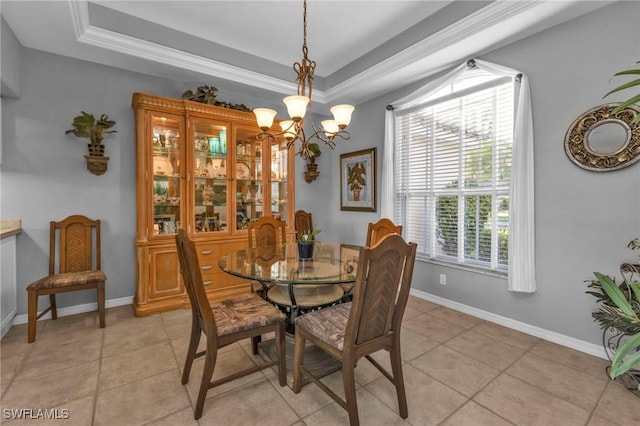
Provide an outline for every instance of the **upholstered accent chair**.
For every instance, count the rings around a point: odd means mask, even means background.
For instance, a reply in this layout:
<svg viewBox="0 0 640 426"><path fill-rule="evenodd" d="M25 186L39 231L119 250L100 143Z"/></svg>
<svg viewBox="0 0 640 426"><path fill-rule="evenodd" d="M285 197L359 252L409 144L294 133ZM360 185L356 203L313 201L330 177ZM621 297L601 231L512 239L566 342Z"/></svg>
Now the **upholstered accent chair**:
<svg viewBox="0 0 640 426"><path fill-rule="evenodd" d="M107 278L105 274L101 269L101 225L100 220L93 220L81 215L72 215L59 222L50 221L49 274L28 285L26 289L28 293L28 343L35 342L37 320L50 311L53 320L57 319L56 294L89 289L96 289L100 328L105 328L105 282ZM38 314L38 298L43 295L49 295L50 306Z"/></svg>
<svg viewBox="0 0 640 426"><path fill-rule="evenodd" d="M201 417L206 396L208 389L277 365L280 386L284 386L286 382L285 331L285 316L280 310L257 295L252 293L243 294L211 305L207 297L201 274L195 244L189 238L183 229L179 229L176 238L176 242L182 276L191 305L192 315L191 334L182 376L182 385L187 384L194 359L204 355L205 361L200 386L194 411L194 420ZM274 331L278 358L216 380L211 382L215 367L218 349L247 338L251 338ZM203 332L206 339L206 349L200 352L196 352Z"/></svg>
<svg viewBox="0 0 640 426"><path fill-rule="evenodd" d="M407 419L408 413L402 367L400 341L401 325L410 290L417 245L413 243L406 243L399 234L391 234L382 239L375 247L360 247L358 269L352 302L340 304L308 313L295 319L295 335L293 391L298 394L301 390L301 382L303 374L318 386L348 412L350 425L358 425L359 421L356 397L355 372L356 362L364 356L395 385L400 416ZM307 340L341 362L345 396L344 400L313 375L304 365L304 350ZM391 374L369 355L381 349L390 352Z"/></svg>

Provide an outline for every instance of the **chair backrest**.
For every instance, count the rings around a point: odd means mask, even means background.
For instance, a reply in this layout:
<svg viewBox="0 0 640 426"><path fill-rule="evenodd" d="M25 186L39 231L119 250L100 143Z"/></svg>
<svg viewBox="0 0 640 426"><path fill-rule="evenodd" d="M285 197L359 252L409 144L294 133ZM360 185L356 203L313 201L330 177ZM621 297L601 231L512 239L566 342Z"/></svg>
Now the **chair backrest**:
<svg viewBox="0 0 640 426"><path fill-rule="evenodd" d="M58 273L76 272L101 269L100 228L100 220L93 220L81 215L72 215L59 222L50 221L49 275ZM56 256L59 261L56 263Z"/></svg>
<svg viewBox="0 0 640 426"><path fill-rule="evenodd" d="M345 350L353 350L356 346L361 345L376 339L391 338L398 335L409 295L417 247L416 243L406 243L399 234L392 234L385 237L375 247L361 247L360 251L352 304L346 330L344 342Z"/></svg>
<svg viewBox="0 0 640 426"><path fill-rule="evenodd" d="M254 222L250 222L248 228L248 239L249 247L253 247L282 244L286 242L286 223L275 219L269 216L264 216Z"/></svg>
<svg viewBox="0 0 640 426"><path fill-rule="evenodd" d="M371 247L377 244L381 239L387 235L392 234L402 234L402 225L395 225L390 219L386 218L382 218L375 223L369 223L368 226L365 246Z"/></svg>
<svg viewBox="0 0 640 426"><path fill-rule="evenodd" d="M200 267L195 244L188 236L184 229L179 228L175 238L180 266L180 270L190 302L193 316L194 319L198 318L208 337L215 342L217 337L217 333L214 316L209 302L206 293L200 271Z"/></svg>
<svg viewBox="0 0 640 426"><path fill-rule="evenodd" d="M294 215L295 224L295 228L296 234L304 233L308 233L312 232L314 228L313 225L312 214L303 210L297 210Z"/></svg>

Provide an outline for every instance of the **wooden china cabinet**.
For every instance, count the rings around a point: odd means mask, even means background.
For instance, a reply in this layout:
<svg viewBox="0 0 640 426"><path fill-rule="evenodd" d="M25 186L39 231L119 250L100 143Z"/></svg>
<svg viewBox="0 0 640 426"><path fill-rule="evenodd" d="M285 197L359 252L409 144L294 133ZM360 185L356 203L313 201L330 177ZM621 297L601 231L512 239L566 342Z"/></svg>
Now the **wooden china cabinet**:
<svg viewBox="0 0 640 426"><path fill-rule="evenodd" d="M231 251L247 247L247 223L264 215L271 215L287 223L289 235L294 236L293 210L294 206L294 151L286 146L286 141L269 138L262 141L255 140L259 130L251 113L194 102L138 93L134 93L132 100L136 120L137 206L136 250L137 278L134 310L136 317L189 306L189 302L181 279L174 237L177 229L184 228L196 243L205 286L212 302L250 291L249 282L222 272L218 266L218 259Z"/></svg>

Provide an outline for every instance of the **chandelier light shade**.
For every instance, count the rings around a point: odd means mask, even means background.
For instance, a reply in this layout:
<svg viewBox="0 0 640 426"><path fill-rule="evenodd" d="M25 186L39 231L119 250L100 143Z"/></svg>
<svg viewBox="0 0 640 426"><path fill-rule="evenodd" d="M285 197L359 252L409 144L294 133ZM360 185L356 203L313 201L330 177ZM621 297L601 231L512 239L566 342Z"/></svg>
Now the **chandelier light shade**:
<svg viewBox="0 0 640 426"><path fill-rule="evenodd" d="M322 128L318 129L313 122L311 122L313 133L307 138L304 128L304 118L307 109L312 103L312 83L316 62L308 59L307 34L307 0L303 1L303 25L304 33L302 50L303 54L302 60L293 64L293 68L297 75L297 94L285 97L282 101L285 103L290 120L284 120L280 122L281 132L269 132L276 115L276 111L265 108L257 108L253 110L258 124L262 132L257 135L257 139L284 137L287 141L287 147L294 145L296 141L300 141L300 148L297 153L304 159L308 160L316 155L308 146L314 138L321 140L331 148L335 147L334 138L339 137L347 141L351 135L345 130L350 123L354 106L345 104L333 106L330 110L333 116L333 120L325 120L321 122Z"/></svg>

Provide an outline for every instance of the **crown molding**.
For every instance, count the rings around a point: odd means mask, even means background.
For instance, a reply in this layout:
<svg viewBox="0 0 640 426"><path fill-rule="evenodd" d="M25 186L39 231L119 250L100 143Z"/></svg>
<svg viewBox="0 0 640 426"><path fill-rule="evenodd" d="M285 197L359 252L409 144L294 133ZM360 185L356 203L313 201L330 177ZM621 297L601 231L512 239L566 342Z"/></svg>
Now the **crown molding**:
<svg viewBox="0 0 640 426"><path fill-rule="evenodd" d="M479 33L491 29L492 33L509 35L515 31L513 18L518 17L519 21L531 25L552 13L561 11L574 5L579 0L569 0L561 2L521 2L497 0L446 28L414 44L366 69L358 71L350 77L324 90L314 88L314 102L325 104L340 99L347 98L357 103L367 100L367 96L378 95L382 92L396 89L397 84L405 85L434 74L454 63L491 46L498 41L479 37ZM296 84L271 76L119 33L97 27L91 25L87 1L69 1L73 25L78 42L185 70L192 71L285 95L296 92Z"/></svg>

